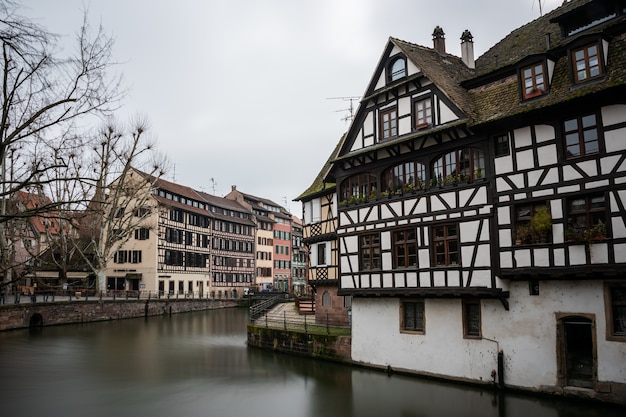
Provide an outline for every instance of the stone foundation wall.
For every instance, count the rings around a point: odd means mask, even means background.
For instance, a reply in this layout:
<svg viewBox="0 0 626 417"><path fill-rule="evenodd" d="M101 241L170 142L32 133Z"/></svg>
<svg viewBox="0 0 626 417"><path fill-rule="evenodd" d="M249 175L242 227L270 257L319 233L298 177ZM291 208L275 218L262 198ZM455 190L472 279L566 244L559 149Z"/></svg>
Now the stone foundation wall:
<svg viewBox="0 0 626 417"><path fill-rule="evenodd" d="M248 324L247 339L248 346L253 347L315 358L347 363L351 363L351 336L344 336L322 335L262 327L258 327Z"/></svg>
<svg viewBox="0 0 626 417"><path fill-rule="evenodd" d="M45 326L100 321L113 320L197 311L238 306L238 300L215 300L211 299L181 300L170 300L163 300L83 301L10 305L0 306L0 331L7 330L25 328L33 326Z"/></svg>

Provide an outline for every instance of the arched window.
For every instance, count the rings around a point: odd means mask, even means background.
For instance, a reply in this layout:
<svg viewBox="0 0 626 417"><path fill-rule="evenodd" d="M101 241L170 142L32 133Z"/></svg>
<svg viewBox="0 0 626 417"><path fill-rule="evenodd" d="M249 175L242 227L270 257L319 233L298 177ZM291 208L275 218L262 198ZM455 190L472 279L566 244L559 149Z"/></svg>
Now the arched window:
<svg viewBox="0 0 626 417"><path fill-rule="evenodd" d="M360 174L350 177L342 182L340 192L342 202L357 199L364 201L373 193L376 194L376 176L368 173Z"/></svg>
<svg viewBox="0 0 626 417"><path fill-rule="evenodd" d="M331 304L331 297L329 292L325 290L322 296L322 306L330 306Z"/></svg>
<svg viewBox="0 0 626 417"><path fill-rule="evenodd" d="M383 172L382 179L382 190L391 193L402 191L420 190L425 188L426 170L425 166L418 162L411 161L398 165L392 167Z"/></svg>
<svg viewBox="0 0 626 417"><path fill-rule="evenodd" d="M484 156L481 150L474 148L465 148L447 153L443 155L433 163L431 175L431 186L437 185L439 186L448 185L459 182L470 182L476 179L483 177L485 167Z"/></svg>
<svg viewBox="0 0 626 417"><path fill-rule="evenodd" d="M394 60L390 63L388 70L388 79L390 83L406 76L406 61L404 57L399 57Z"/></svg>

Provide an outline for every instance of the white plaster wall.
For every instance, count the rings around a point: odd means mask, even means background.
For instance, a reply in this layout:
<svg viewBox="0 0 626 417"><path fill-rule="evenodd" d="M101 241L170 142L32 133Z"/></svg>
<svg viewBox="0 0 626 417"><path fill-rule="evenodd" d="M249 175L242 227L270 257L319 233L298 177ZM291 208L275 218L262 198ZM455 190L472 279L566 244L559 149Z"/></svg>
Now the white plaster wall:
<svg viewBox="0 0 626 417"><path fill-rule="evenodd" d="M451 108L447 106L441 101L439 101L440 118L439 123L440 124L444 124L453 121L457 120L458 118Z"/></svg>
<svg viewBox="0 0 626 417"><path fill-rule="evenodd" d="M426 300L425 306L426 322L426 334L422 335L399 333L400 322L399 299L367 299L353 298L352 356L354 360L371 364L399 369L416 370L422 372L480 380L491 380L491 372L496 366L497 349L495 343L483 340L462 339L461 300Z"/></svg>
<svg viewBox="0 0 626 417"><path fill-rule="evenodd" d="M425 299L426 330L424 335L400 333L399 299L353 299L352 358L357 361L375 365L475 380L491 381L491 371L497 368L497 349L503 350L505 367L504 376L506 385L532 388L542 385L557 385L557 324L556 313L591 314L595 316L596 347L598 362L598 380L626 383L626 367L614 365L623 362L626 355L626 344L606 341L606 329L603 285L602 281L541 281L539 296L530 296L527 282L510 282L510 312L497 300L485 300L481 301L482 340L463 339L461 299Z"/></svg>

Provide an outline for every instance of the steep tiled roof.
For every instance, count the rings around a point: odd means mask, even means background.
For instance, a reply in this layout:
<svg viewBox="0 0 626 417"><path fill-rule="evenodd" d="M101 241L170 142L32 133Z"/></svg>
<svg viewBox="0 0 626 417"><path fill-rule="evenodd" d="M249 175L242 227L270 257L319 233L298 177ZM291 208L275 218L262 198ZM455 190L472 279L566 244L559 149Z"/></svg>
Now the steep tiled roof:
<svg viewBox="0 0 626 417"><path fill-rule="evenodd" d="M472 76L473 72L462 62L461 58L448 54L442 55L433 49L414 44L390 37L390 41L399 47L407 57L420 69L424 76L430 80L454 103L467 115L471 117L473 113L471 100L466 91L460 84L463 80Z"/></svg>
<svg viewBox="0 0 626 417"><path fill-rule="evenodd" d="M59 224L56 217L58 214L55 209L55 204L46 196L31 193L23 191L17 191L15 196L17 201L21 203L23 207L18 207L18 212L31 212L37 214L33 216L28 216L32 226L38 234L42 234L48 231L49 233L56 234L59 232Z"/></svg>
<svg viewBox="0 0 626 417"><path fill-rule="evenodd" d="M476 60L476 75L479 76L515 64L521 59L530 55L546 52L547 38L549 34L551 48L561 45L562 39L561 32L558 24L551 21L593 0L571 0L547 14L540 17L513 31L487 51Z"/></svg>
<svg viewBox="0 0 626 417"><path fill-rule="evenodd" d="M620 17L595 26L578 34L562 39L558 18L580 6L589 3L589 0L575 0L566 3L552 12L533 21L514 31L480 57L476 62L476 77L466 80L464 84L469 90L475 108L474 119L470 124L477 125L522 114L597 93L626 83L626 63L625 38L622 33L613 38L609 51L606 76L598 80L573 87L570 74L570 63L567 57L567 45L581 36L591 33L597 33L624 24L626 17ZM521 101L519 81L515 66L527 56L545 54L556 61L548 93L533 100ZM549 50L547 39L549 33Z"/></svg>

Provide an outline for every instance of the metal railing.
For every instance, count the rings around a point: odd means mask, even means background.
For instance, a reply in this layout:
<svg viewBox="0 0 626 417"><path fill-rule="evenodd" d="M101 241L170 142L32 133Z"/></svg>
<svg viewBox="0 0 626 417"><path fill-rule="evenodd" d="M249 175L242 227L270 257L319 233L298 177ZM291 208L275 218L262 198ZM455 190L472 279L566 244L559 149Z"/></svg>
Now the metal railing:
<svg viewBox="0 0 626 417"><path fill-rule="evenodd" d="M0 305L5 304L18 304L44 302L74 302L94 300L107 300L111 301L134 300L167 299L177 300L188 299L231 300L242 299L244 294L236 294L227 291L221 292L212 291L202 292L177 292L167 293L162 291L122 290L112 290L99 293L93 290L59 290L57 291L34 291L26 293L22 291L17 291L4 293L0 293Z"/></svg>
<svg viewBox="0 0 626 417"><path fill-rule="evenodd" d="M275 312L269 311L265 314L250 320L250 324L260 327L301 332L306 333L342 335L351 335L351 322L349 314L324 314L317 317L314 315L301 315L289 313L285 310L281 312Z"/></svg>

